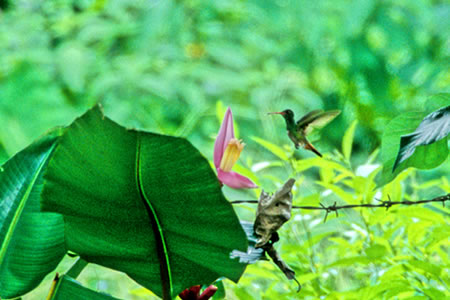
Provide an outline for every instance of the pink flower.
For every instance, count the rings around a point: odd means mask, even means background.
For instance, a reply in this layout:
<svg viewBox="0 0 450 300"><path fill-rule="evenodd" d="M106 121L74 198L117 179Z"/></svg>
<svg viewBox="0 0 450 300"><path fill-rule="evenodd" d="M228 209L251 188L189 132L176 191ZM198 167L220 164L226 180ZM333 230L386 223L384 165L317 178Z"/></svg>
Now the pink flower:
<svg viewBox="0 0 450 300"><path fill-rule="evenodd" d="M238 159L245 145L241 140L235 140L232 113L230 108L228 108L216 139L214 147L214 164L216 168L219 180L224 184L232 188L255 188L258 186L248 178L235 172L231 171L232 168Z"/></svg>

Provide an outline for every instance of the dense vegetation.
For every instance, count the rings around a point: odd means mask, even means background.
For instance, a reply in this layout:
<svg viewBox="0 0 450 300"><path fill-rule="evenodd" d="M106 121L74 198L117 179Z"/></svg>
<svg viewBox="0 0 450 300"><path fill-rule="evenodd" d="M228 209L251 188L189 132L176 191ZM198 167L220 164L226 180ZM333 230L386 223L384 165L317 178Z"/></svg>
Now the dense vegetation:
<svg viewBox="0 0 450 300"><path fill-rule="evenodd" d="M449 104L448 96L432 96L449 91L450 6L444 1L238 1L150 1L98 0L58 1L0 1L0 161L4 162L55 126L66 126L96 103L101 101L106 115L123 126L187 138L212 164L214 141L227 106L233 109L237 134L247 144L234 171L246 175L266 191L273 192L290 177L295 178L294 205L345 204L376 203L376 199L409 200L430 199L450 193L448 159L427 166L430 172L409 168L385 186L376 185L387 178L380 166L386 162L386 151L397 154L399 145L382 149L384 137L392 133L393 119L404 113L414 114L416 120L408 133L412 132L427 114ZM294 269L303 289L298 295L295 286L269 261L248 266L238 285L224 280L227 299L316 299L322 296L332 299L443 299L449 296L449 205L426 204L422 206L397 206L390 209L347 209L328 216L324 223L324 211L294 210L291 220L280 229L276 247L285 262ZM341 115L311 140L326 155L323 160L304 150L295 150L288 138L282 118L266 113L291 108L299 116L313 109L341 109ZM87 287L127 299L153 299L152 293L116 271L90 264L77 279ZM228 200L258 199L261 189L235 190L224 186L223 191ZM53 272L24 299L40 299L47 295ZM254 221L255 206L250 204L234 205L240 219ZM67 256L56 269L64 273L74 260ZM447 149L447 138L439 145Z"/></svg>

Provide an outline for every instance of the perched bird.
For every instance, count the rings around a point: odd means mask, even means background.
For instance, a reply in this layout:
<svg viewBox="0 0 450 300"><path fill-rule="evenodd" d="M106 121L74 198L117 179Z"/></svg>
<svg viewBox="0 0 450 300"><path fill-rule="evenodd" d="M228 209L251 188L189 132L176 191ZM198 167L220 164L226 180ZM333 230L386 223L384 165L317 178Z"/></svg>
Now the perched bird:
<svg viewBox="0 0 450 300"><path fill-rule="evenodd" d="M305 149L313 152L322 158L322 154L308 141L306 137L313 129L318 128L322 128L330 122L337 116L340 114L341 110L336 110L328 111L324 112L323 110L314 110L305 115L299 120L295 122L293 110L287 109L281 112L273 112L267 114L278 114L282 115L286 122L287 132L289 137L295 145L297 150L301 145Z"/></svg>

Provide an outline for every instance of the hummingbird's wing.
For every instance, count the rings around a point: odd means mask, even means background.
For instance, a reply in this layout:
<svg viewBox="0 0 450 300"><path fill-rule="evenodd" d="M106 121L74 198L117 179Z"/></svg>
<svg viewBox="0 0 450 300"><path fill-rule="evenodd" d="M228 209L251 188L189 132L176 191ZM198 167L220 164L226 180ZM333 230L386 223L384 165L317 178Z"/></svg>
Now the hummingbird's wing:
<svg viewBox="0 0 450 300"><path fill-rule="evenodd" d="M334 110L325 112L322 110L314 110L309 113L303 117L298 121L296 126L297 130L302 132L305 136L309 134L312 130L323 127L333 120L337 116L340 114L341 110Z"/></svg>
<svg viewBox="0 0 450 300"><path fill-rule="evenodd" d="M305 115L300 119L297 122L297 128L298 128L303 124L307 124L311 122L316 116L322 114L324 111L320 109L318 110L314 110L310 112Z"/></svg>

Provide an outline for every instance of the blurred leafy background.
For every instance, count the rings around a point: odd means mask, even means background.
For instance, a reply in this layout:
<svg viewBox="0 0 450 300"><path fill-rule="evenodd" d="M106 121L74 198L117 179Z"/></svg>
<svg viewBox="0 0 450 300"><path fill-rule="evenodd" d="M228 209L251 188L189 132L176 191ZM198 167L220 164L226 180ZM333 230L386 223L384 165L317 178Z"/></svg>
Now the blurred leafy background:
<svg viewBox="0 0 450 300"><path fill-rule="evenodd" d="M450 91L450 6L447 1L342 0L330 1L255 0L189 1L133 0L29 0L15 1L1 0L0 9L0 162L4 161L54 126L66 125L96 102L101 102L107 115L121 124L160 133L187 137L208 159L212 159L213 142L226 106L232 107L240 137L247 144L236 170L252 177L264 190L273 191L291 175L297 179L296 204L340 201L349 203L372 202L374 197L401 199L431 198L449 192L448 176L450 169L448 161L434 171L418 172L410 169L382 189L375 190L374 176L379 172L378 152L383 131L389 120L403 112L423 110L431 94ZM388 212L381 210L349 211L322 224L323 214L299 210L281 232L280 253L295 270L304 287L300 295L295 294L295 288L268 262L249 267L239 285L225 283L229 299L290 299L295 298L364 299L397 297L401 299L438 299L449 294L448 208L431 206L425 207L398 208ZM284 122L280 116L267 116L267 112L279 111L290 108L299 116L313 109L341 109L343 114L324 129L315 144L333 163L318 159L303 150L295 152L286 135ZM90 287L127 299L153 299L150 294L116 272L92 266L81 275L81 281ZM229 199L254 199L260 191L243 192L224 189ZM236 209L241 218L252 220L255 207L243 205ZM49 280L24 299L41 299L49 287ZM63 271L71 261L68 257L57 270Z"/></svg>

